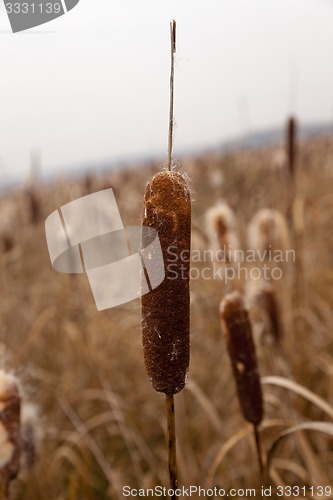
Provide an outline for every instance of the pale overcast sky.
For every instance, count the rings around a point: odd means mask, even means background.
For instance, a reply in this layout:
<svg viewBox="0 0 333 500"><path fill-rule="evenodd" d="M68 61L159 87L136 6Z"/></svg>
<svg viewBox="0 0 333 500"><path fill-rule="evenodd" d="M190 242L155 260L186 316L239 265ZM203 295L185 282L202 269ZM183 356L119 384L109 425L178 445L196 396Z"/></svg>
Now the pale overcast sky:
<svg viewBox="0 0 333 500"><path fill-rule="evenodd" d="M175 114L176 124L175 145L178 150L214 145L247 131L282 125L291 109L305 122L331 121L333 109L333 4L332 0L114 0L83 0L69 13L49 23L24 33L11 34L8 19L0 0L0 174L3 178L15 172L25 175L28 171L30 151L34 148L41 148L44 169L50 171L66 165L91 163L103 160L166 151L169 96L169 20L177 19L177 48Z"/></svg>

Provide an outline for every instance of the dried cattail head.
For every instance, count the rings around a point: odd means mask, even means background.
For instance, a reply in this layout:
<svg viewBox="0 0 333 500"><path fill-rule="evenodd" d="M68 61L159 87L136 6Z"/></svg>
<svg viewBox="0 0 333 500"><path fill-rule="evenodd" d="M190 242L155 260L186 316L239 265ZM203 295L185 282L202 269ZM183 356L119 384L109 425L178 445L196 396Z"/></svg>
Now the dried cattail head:
<svg viewBox="0 0 333 500"><path fill-rule="evenodd" d="M93 175L91 173L87 173L84 178L83 181L83 188L82 190L84 194L89 194L93 193L94 189L94 183L95 179Z"/></svg>
<svg viewBox="0 0 333 500"><path fill-rule="evenodd" d="M190 194L186 181L182 175L175 172L166 171L154 175L150 180L145 191L144 212L142 218L142 225L154 228L158 233L163 255L165 267L165 279L159 287L142 297L142 335L145 365L149 377L155 390L170 395L177 393L184 388L189 364L189 325L190 303L189 286L191 219L191 207Z"/></svg>
<svg viewBox="0 0 333 500"><path fill-rule="evenodd" d="M27 197L27 201L30 214L30 220L32 224L37 224L40 220L42 215L41 212L41 202L37 191L35 187L31 187L26 191Z"/></svg>
<svg viewBox="0 0 333 500"><path fill-rule="evenodd" d="M19 217L20 211L19 206L16 199L13 196L12 198L2 199L0 205L0 249L3 253L7 253L15 246L15 242L16 238L15 235L17 230L20 223Z"/></svg>
<svg viewBox="0 0 333 500"><path fill-rule="evenodd" d="M218 169L215 169L214 171L210 173L209 178L209 183L212 188L219 188L223 185L224 181L224 175L222 171Z"/></svg>
<svg viewBox="0 0 333 500"><path fill-rule="evenodd" d="M297 151L296 150L297 146L296 142L297 140L296 136L297 132L297 125L296 120L293 116L289 118L287 125L287 145L286 150L287 148L288 163L289 171L292 178L293 178L295 174L296 158Z"/></svg>
<svg viewBox="0 0 333 500"><path fill-rule="evenodd" d="M264 209L260 209L253 217L248 226L248 237L249 247L254 250L258 251L263 254L267 258L269 258L269 251L279 250L283 251L290 248L290 241L288 228L286 220L282 213L276 210L266 208Z"/></svg>
<svg viewBox="0 0 333 500"><path fill-rule="evenodd" d="M32 467L36 461L38 444L42 438L42 431L39 420L38 406L30 403L25 403L22 405L21 418L21 442L22 462L27 467Z"/></svg>
<svg viewBox="0 0 333 500"><path fill-rule="evenodd" d="M230 262L235 260L234 252L239 248L239 243L236 231L236 220L233 210L225 203L221 203L207 210L206 217L207 231L210 241L211 247L216 250L218 250L223 253L223 260L226 262Z"/></svg>
<svg viewBox="0 0 333 500"><path fill-rule="evenodd" d="M284 171L286 170L287 162L287 157L285 149L281 147L279 147L273 151L271 159L271 167L273 171Z"/></svg>
<svg viewBox="0 0 333 500"><path fill-rule="evenodd" d="M244 418L255 425L259 425L263 417L263 404L261 387L256 358L255 348L252 336L252 330L250 320L242 298L239 292L233 292L225 297L221 302L220 307L220 311L221 327L226 339L228 350L237 387L238 397Z"/></svg>
<svg viewBox="0 0 333 500"><path fill-rule="evenodd" d="M273 286L265 281L256 281L252 280L247 282L246 287L246 297L249 304L254 330L258 329L261 339L265 338L273 340L273 342L278 343L282 340L283 334L279 304L276 291Z"/></svg>
<svg viewBox="0 0 333 500"><path fill-rule="evenodd" d="M20 394L18 382L13 376L2 370L0 372L0 480L6 492L10 482L18 476L20 461Z"/></svg>
<svg viewBox="0 0 333 500"><path fill-rule="evenodd" d="M282 336L282 328L280 320L280 314L279 307L275 290L271 285L267 284L258 292L256 298L256 302L259 307L265 312L269 320L269 332L271 336L276 343L280 343Z"/></svg>
<svg viewBox="0 0 333 500"><path fill-rule="evenodd" d="M13 233L9 232L4 232L1 236L2 244L2 248L4 253L10 252L13 249L15 245L15 241Z"/></svg>

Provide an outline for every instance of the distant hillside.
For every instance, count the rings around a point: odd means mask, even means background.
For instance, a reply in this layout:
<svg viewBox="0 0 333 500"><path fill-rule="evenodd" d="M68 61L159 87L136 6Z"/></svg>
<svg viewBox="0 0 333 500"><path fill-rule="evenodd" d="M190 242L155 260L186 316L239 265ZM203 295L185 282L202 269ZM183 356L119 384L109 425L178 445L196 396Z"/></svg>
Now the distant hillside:
<svg viewBox="0 0 333 500"><path fill-rule="evenodd" d="M225 150L231 150L249 148L258 148L280 143L284 141L286 131L281 128L274 128L261 131L256 131L244 137L222 143L221 147ZM333 134L333 124L304 124L299 127L298 135L301 140L317 136L324 136Z"/></svg>
<svg viewBox="0 0 333 500"><path fill-rule="evenodd" d="M108 170L120 169L147 165L147 163L159 163L163 164L165 160L165 152L152 152L145 155L132 155L101 161L99 160L92 163L61 166L56 170L48 171L42 169L42 181L48 182L56 177L65 175L68 177L80 177L88 173L104 172ZM209 147L210 151L214 150L226 152L242 149L252 149L265 147L280 143L284 141L285 129L276 127L268 130L256 131L245 136L225 141ZM333 125L327 123L323 124L306 124L301 126L298 133L299 139L305 139L317 136L325 136L333 134ZM12 177L7 173L6 177L1 179L0 184L0 191L22 184L26 180L17 174L16 177ZM180 159L184 156L190 155L195 156L196 154L201 155L207 148L180 150L176 151L175 157Z"/></svg>

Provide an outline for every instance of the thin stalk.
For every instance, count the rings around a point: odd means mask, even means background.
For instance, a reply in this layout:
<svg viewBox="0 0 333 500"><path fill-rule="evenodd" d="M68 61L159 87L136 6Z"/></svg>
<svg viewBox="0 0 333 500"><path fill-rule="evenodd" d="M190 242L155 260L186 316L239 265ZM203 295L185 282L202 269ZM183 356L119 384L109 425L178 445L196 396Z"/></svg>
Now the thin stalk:
<svg viewBox="0 0 333 500"><path fill-rule="evenodd" d="M254 436L255 440L257 455L258 463L260 472L260 476L263 483L264 477L264 465L262 453L261 442L260 436L258 431L258 427L257 425L253 425Z"/></svg>
<svg viewBox="0 0 333 500"><path fill-rule="evenodd" d="M176 22L174 19L170 24L171 49L171 62L170 85L170 97L169 120L169 127L168 150L168 170L171 171L172 169L172 159L173 137L174 115L174 69L175 63L176 41Z"/></svg>
<svg viewBox="0 0 333 500"><path fill-rule="evenodd" d="M176 437L175 420L174 397L173 395L166 395L166 403L167 425L168 454L169 475L170 481L170 488L174 491L177 489L178 485L177 471L176 450ZM176 495L172 495L171 500L176 499Z"/></svg>

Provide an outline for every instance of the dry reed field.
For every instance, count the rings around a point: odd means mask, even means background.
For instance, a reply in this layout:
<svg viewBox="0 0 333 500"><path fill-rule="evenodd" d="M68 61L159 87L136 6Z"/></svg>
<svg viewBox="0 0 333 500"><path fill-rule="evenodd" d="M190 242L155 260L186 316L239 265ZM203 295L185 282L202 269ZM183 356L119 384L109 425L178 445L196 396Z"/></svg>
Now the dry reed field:
<svg viewBox="0 0 333 500"><path fill-rule="evenodd" d="M192 199L192 257L190 279L191 342L190 365L185 389L175 395L176 413L178 485L244 490L265 486L299 486L298 498L333 498L333 238L332 229L333 201L333 137L319 137L300 142L291 175L282 146L225 153L213 152L183 159L176 169L187 177ZM0 302L0 346L1 360L0 389L0 478L5 498L24 500L94 500L123 498L123 486L145 489L169 485L166 443L166 421L164 395L153 391L145 370L141 331L141 304L139 299L98 313L86 276L56 273L51 266L46 245L44 223L49 214L67 202L112 186L125 225L140 225L146 186L151 176L164 168L156 164L73 180L59 179L48 185L37 184L3 194L0 201L1 273ZM296 262L242 262L242 253L248 250L295 250ZM236 324L235 346L242 345L240 323L245 322L248 349L243 357L229 345L231 364L226 343ZM220 306L221 300L235 292L241 293L240 320L230 319L230 302ZM252 269L265 265L280 269L279 279L265 279ZM178 297L170 297L170 287L165 287L166 304L177 308ZM229 281L208 273L213 269L231 273ZM261 449L263 469L260 474L256 448ZM272 494L272 498L290 497L286 488L282 495ZM230 332L221 332L221 316ZM256 399L258 390L262 390L262 403ZM242 264L242 274L231 275ZM216 261L203 261L214 253ZM254 438L253 425L259 442Z"/></svg>

